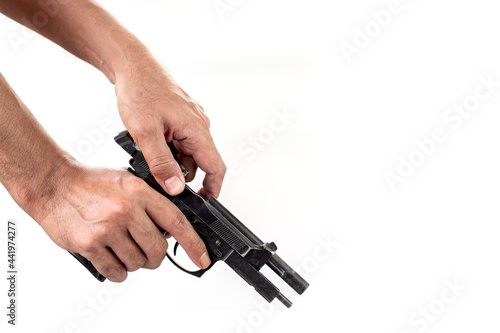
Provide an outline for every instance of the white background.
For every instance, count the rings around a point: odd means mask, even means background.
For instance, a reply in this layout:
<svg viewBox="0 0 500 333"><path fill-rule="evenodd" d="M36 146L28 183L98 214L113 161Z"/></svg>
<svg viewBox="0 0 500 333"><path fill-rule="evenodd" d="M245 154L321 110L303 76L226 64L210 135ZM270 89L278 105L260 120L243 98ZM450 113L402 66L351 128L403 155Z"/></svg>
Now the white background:
<svg viewBox="0 0 500 333"><path fill-rule="evenodd" d="M442 118L448 109L474 95L480 76L500 82L500 51L498 9L493 1L400 1L397 13L381 28L370 13L387 9L391 1L222 1L233 8L220 16L212 1L107 1L101 3L152 49L187 92L204 106L212 122L212 133L225 160L240 165L227 182L220 200L263 239L277 242L280 256L305 274L312 286L301 297L275 278L280 288L295 304L287 310L277 301L263 308L261 297L221 263L200 280L183 274L166 261L159 270L135 272L124 286L97 283L71 256L52 243L40 227L15 205L4 190L0 191L0 219L4 234L8 218L19 222L18 327L12 328L2 313L2 331L15 332L117 332L121 331L224 332L451 332L498 331L499 296L498 189L500 184L498 151L500 86L455 129ZM59 144L74 151L86 139L84 132L98 130L102 119L111 119L115 128L81 160L89 164L123 168L129 160L112 139L123 127L116 112L113 89L102 74L40 37L27 35L18 25L2 18L0 22L0 71ZM392 191L383 174L398 172L399 157L406 159L419 150L415 141L428 140L436 128L444 130L447 139L435 147L403 182ZM286 110L296 116L252 159L237 148L267 129L277 110ZM372 27L372 37L348 61L340 46L353 43L365 26ZM0 304L7 304L7 285L2 278ZM100 312L87 306L89 298L98 298ZM2 266L6 270L5 238L1 240ZM26 39L17 48L12 42L13 33ZM452 293L447 285L457 283L466 289ZM320 245L331 241L336 247L328 252ZM430 308L428 320L418 313Z"/></svg>

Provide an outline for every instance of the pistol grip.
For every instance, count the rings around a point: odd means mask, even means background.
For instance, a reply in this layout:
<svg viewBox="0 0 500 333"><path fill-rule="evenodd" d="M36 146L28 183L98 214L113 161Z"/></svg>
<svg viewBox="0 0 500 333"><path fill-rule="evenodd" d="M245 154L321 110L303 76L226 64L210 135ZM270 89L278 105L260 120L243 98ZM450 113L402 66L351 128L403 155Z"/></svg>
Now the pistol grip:
<svg viewBox="0 0 500 333"><path fill-rule="evenodd" d="M67 251L72 255L84 266L85 266L94 277L101 282L103 282L107 279L102 274L98 272L98 271L89 260L77 253Z"/></svg>

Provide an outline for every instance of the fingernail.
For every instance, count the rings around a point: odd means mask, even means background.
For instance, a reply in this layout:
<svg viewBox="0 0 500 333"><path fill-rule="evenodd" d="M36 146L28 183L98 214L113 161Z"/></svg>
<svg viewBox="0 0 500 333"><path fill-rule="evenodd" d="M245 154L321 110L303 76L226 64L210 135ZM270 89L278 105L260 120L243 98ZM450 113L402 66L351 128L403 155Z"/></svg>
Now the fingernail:
<svg viewBox="0 0 500 333"><path fill-rule="evenodd" d="M176 176L170 178L165 181L165 185L167 189L168 194L172 195L176 195L180 193L184 190L184 186L181 180Z"/></svg>
<svg viewBox="0 0 500 333"><path fill-rule="evenodd" d="M207 252L205 252L200 258L200 268L205 269L209 267L211 263L210 259Z"/></svg>

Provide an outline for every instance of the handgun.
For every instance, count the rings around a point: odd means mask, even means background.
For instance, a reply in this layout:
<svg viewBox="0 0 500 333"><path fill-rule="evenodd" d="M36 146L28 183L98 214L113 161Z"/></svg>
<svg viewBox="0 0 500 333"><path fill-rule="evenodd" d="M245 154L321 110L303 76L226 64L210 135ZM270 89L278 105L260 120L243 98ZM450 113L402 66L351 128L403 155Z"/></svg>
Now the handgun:
<svg viewBox="0 0 500 333"><path fill-rule="evenodd" d="M122 131L114 139L131 157L129 171L146 182L152 188L169 199L185 216L205 244L208 251L211 263L208 268L195 271L189 271L182 266L174 259L179 243L175 242L173 254L166 253L167 258L177 267L187 273L197 277L201 277L218 262L224 262L257 291L266 301L271 302L276 298L288 308L293 303L283 295L278 288L261 273L260 269L266 265L286 282L296 293L301 294L308 288L309 284L283 260L276 253L277 247L274 242L264 243L257 236L218 201L213 197L206 199L195 192L188 186L179 195L171 196L165 192L155 179L150 170L141 150L136 144L128 131ZM89 260L77 253L69 252L77 259L90 271L95 278L102 282L106 279L92 264ZM175 158L178 152L173 143L169 141L168 145ZM181 169L185 178L188 173L187 169L179 163ZM165 231L158 227L164 235Z"/></svg>

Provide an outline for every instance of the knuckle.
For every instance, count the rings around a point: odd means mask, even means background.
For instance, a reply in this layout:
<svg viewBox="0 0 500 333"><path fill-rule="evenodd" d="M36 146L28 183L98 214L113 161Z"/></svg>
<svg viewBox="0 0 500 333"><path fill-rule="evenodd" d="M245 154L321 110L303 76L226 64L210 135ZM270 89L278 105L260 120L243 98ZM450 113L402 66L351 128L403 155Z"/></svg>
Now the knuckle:
<svg viewBox="0 0 500 333"><path fill-rule="evenodd" d="M196 250L197 251L201 253L202 252L206 251L206 247L204 243L200 237L194 237L192 241L191 248Z"/></svg>
<svg viewBox="0 0 500 333"><path fill-rule="evenodd" d="M152 247L150 251L151 256L156 258L163 258L166 254L168 248L168 244L165 239L160 239L160 241L156 242Z"/></svg>
<svg viewBox="0 0 500 333"><path fill-rule="evenodd" d="M221 175L225 175L227 171L227 167L225 163L222 161L221 160L220 167L220 171Z"/></svg>
<svg viewBox="0 0 500 333"><path fill-rule="evenodd" d="M151 137L156 133L156 126L154 121L147 120L147 118L140 121L135 122L131 124L129 130L132 135L134 139L138 144L141 143Z"/></svg>
<svg viewBox="0 0 500 333"><path fill-rule="evenodd" d="M112 282L119 283L121 283L125 281L127 276L127 274L125 274L121 277L108 277L108 280Z"/></svg>
<svg viewBox="0 0 500 333"><path fill-rule="evenodd" d="M98 248L97 243L98 245L97 240L93 237L80 237L75 239L75 244L78 249L82 252L88 255L92 255L96 253Z"/></svg>
<svg viewBox="0 0 500 333"><path fill-rule="evenodd" d="M108 265L104 266L101 270L101 274L102 274L109 279L114 281L117 282L123 282L125 279L127 275L126 276L126 271L123 265L115 264L111 264L113 265Z"/></svg>
<svg viewBox="0 0 500 333"><path fill-rule="evenodd" d="M143 254L133 254L135 255L131 255L131 257L129 265L127 266L127 270L131 272L135 271L139 269L145 265L147 261L147 257Z"/></svg>
<svg viewBox="0 0 500 333"><path fill-rule="evenodd" d="M189 99L185 101L186 105L191 109L194 110L198 110L199 106L198 105L194 100L190 99Z"/></svg>
<svg viewBox="0 0 500 333"><path fill-rule="evenodd" d="M144 268L151 269L157 269L161 265L163 258L156 260L148 260L146 264L145 263Z"/></svg>
<svg viewBox="0 0 500 333"><path fill-rule="evenodd" d="M155 175L164 176L166 176L168 172L172 171L177 167L177 163L174 159L167 155L160 155L162 156L158 156L151 158L148 162L148 164L152 173Z"/></svg>
<svg viewBox="0 0 500 333"><path fill-rule="evenodd" d="M94 234L96 238L101 240L105 239L111 235L112 235L113 231L113 227L108 223L97 223L99 224L95 224L92 228Z"/></svg>
<svg viewBox="0 0 500 333"><path fill-rule="evenodd" d="M172 229L177 231L178 232L183 232L187 231L190 226L190 224L187 220L185 216L179 211L176 211L173 215L171 219L171 223Z"/></svg>
<svg viewBox="0 0 500 333"><path fill-rule="evenodd" d="M211 124L209 117L202 111L201 113L201 117L205 124L207 129L209 129Z"/></svg>
<svg viewBox="0 0 500 333"><path fill-rule="evenodd" d="M139 193L143 191L144 189L148 187L144 180L138 177L131 175L131 177L127 178L126 183L127 192L130 193Z"/></svg>
<svg viewBox="0 0 500 333"><path fill-rule="evenodd" d="M209 118L205 112L203 111L202 107L197 104L195 104L196 106L195 108L197 112L196 113L200 121L200 125L205 129L209 129L210 127L210 122Z"/></svg>
<svg viewBox="0 0 500 333"><path fill-rule="evenodd" d="M108 212L108 218L111 220L118 220L129 217L133 215L133 208L130 201L125 200L115 200L110 206Z"/></svg>
<svg viewBox="0 0 500 333"><path fill-rule="evenodd" d="M148 253L148 258L147 262L142 266L145 268L150 269L154 269L158 268L161 264L166 255L167 250L168 246L168 243L164 240L163 242L158 242L157 245L153 246Z"/></svg>

